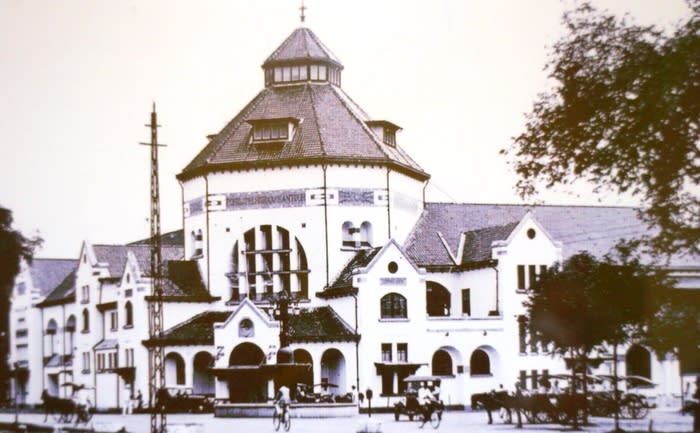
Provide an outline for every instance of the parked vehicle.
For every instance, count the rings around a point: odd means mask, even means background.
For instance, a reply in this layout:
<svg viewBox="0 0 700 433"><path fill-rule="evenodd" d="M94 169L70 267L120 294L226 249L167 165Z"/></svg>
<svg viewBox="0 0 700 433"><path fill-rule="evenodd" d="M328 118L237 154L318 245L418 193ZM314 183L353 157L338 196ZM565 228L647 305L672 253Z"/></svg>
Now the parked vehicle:
<svg viewBox="0 0 700 433"><path fill-rule="evenodd" d="M176 391L165 388L161 388L156 394L156 409L166 413L175 413L179 412L192 413L196 413L213 412L214 400L209 396L198 394L185 393L180 390Z"/></svg>

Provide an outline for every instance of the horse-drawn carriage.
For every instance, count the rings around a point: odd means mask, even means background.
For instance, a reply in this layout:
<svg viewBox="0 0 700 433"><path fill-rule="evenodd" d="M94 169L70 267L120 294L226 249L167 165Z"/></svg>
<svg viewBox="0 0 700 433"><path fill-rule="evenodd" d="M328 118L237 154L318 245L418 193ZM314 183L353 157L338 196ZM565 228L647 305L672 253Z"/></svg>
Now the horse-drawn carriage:
<svg viewBox="0 0 700 433"><path fill-rule="evenodd" d="M83 423L87 423L91 420L93 413L91 406L87 403L81 404L79 399L73 398L61 398L50 395L46 389L41 394L45 416L44 421L45 423L50 415L56 423L69 423L75 420L75 424ZM81 390L85 387L78 385L69 384L68 386L73 386L73 395Z"/></svg>
<svg viewBox="0 0 700 433"><path fill-rule="evenodd" d="M418 390L422 384L430 384L438 390L441 380L439 377L431 376L408 376L403 380L406 384L406 388L404 401L397 402L394 406L394 417L397 422L401 415L406 415L412 421L416 418L421 424L421 428L428 420L432 427L436 429L439 427L444 409L444 405L438 396L433 395L427 403L419 401L418 394Z"/></svg>
<svg viewBox="0 0 700 433"><path fill-rule="evenodd" d="M618 391L618 399L611 390L594 390L586 394L579 389L575 394L567 391L563 393L553 393L543 392L516 396L504 391L472 394L472 409L482 408L486 410L489 424L493 422L492 412L497 410L501 412L506 423L512 423L513 412L519 411L526 421L532 423L550 423L571 424L578 420L582 420L587 414L592 416L611 417L617 413L621 418L638 419L644 418L652 406L645 396L637 392L626 392ZM617 379L627 381L627 390L634 391L640 383L646 387L655 385L646 379L635 376L628 376ZM606 383L612 379L606 376L590 376L589 382Z"/></svg>

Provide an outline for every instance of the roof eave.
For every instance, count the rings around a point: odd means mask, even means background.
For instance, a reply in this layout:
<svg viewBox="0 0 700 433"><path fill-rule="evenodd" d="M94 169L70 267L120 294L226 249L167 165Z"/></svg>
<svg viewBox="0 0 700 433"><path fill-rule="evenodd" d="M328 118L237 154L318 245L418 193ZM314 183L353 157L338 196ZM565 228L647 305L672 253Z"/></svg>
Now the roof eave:
<svg viewBox="0 0 700 433"><path fill-rule="evenodd" d="M176 179L180 181L186 181L201 176L216 172L250 169L304 166L323 164L362 164L386 166L421 181L426 181L430 179L430 175L419 169L402 164L397 162L384 159L367 159L332 157L317 157L313 158L282 160L269 160L243 161L214 164L210 163L196 167L187 169L176 175Z"/></svg>

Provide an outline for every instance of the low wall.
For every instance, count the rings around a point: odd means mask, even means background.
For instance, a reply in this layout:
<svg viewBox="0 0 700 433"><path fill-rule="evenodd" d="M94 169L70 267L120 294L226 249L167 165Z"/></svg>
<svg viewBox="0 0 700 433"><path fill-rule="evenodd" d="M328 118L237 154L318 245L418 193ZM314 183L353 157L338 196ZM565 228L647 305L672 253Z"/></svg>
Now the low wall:
<svg viewBox="0 0 700 433"><path fill-rule="evenodd" d="M291 403L291 414L292 418L322 418L351 417L358 414L358 408L356 404L352 403ZM269 403L217 403L214 408L214 416L223 418L230 417L266 417L271 418L275 407Z"/></svg>

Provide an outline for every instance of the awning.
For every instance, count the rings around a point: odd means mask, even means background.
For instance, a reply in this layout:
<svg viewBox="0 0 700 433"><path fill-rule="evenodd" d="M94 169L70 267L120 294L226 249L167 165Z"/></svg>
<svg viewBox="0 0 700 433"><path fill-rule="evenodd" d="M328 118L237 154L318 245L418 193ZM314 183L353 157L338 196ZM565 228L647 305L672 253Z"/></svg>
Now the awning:
<svg viewBox="0 0 700 433"><path fill-rule="evenodd" d="M377 371L376 375L382 375L388 372L396 372L402 375L406 375L406 376L414 374L418 368L424 365L427 365L427 363L388 363L374 362Z"/></svg>
<svg viewBox="0 0 700 433"><path fill-rule="evenodd" d="M133 366L129 367L120 367L113 369L114 372L123 379L125 383L131 383L134 381L135 375L135 368L136 367Z"/></svg>
<svg viewBox="0 0 700 433"><path fill-rule="evenodd" d="M291 371L306 371L311 370L313 364L307 363L295 363L291 364L273 364L251 365L243 365L215 368L211 368L210 371L218 378L223 379L232 377L240 374L261 373L272 378L279 372L287 373Z"/></svg>
<svg viewBox="0 0 700 433"><path fill-rule="evenodd" d="M94 346L94 350L105 350L116 349L118 346L118 340L116 339L104 339L98 343Z"/></svg>

